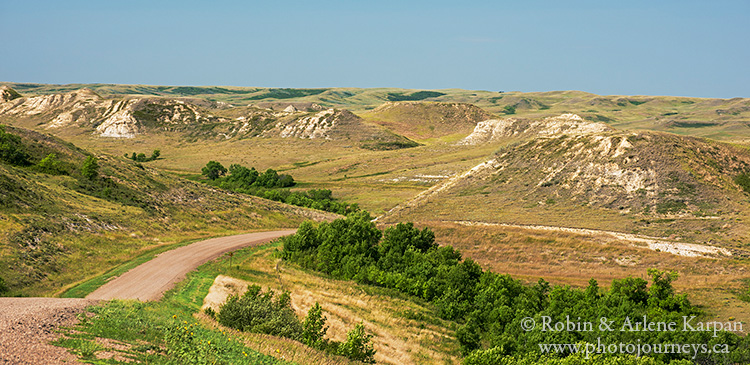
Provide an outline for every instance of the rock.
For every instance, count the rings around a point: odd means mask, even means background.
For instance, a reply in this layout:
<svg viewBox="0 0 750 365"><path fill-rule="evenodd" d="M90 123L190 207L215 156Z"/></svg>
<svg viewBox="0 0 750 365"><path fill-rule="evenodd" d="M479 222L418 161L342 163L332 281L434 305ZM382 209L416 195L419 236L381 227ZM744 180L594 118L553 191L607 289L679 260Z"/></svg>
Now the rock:
<svg viewBox="0 0 750 365"><path fill-rule="evenodd" d="M576 114L563 114L556 117L549 117L542 120L528 120L509 118L497 120L493 119L479 122L470 135L461 140L458 144L465 145L472 145L490 142L504 138L525 135L534 137L555 136L566 134L571 135L587 135L609 131L613 130L604 123L586 121Z"/></svg>
<svg viewBox="0 0 750 365"><path fill-rule="evenodd" d="M108 118L96 128L96 132L102 137L127 138L134 138L140 131L138 121L133 116L129 109L124 109L117 112Z"/></svg>

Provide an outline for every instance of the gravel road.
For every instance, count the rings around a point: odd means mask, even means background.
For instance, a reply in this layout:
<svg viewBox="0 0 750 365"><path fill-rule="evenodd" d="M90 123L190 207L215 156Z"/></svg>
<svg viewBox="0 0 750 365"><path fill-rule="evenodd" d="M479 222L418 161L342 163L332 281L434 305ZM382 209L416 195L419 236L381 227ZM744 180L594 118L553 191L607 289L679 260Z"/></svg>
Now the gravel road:
<svg viewBox="0 0 750 365"><path fill-rule="evenodd" d="M112 280L87 296L86 299L137 299L143 301L157 300L177 282L183 279L186 274L202 264L223 254L244 247L262 244L282 236L293 234L297 230L284 230L280 231L260 232L209 239L168 251Z"/></svg>
<svg viewBox="0 0 750 365"><path fill-rule="evenodd" d="M87 306L94 304L101 300L116 299L138 299L144 301L157 300L189 272L202 264L223 254L244 247L258 245L286 235L292 234L297 230L279 230L281 231L260 232L209 239L168 251L112 280L83 299L51 298L0 298L0 364L68 364L77 362L75 357L68 353L66 349L48 344L59 336L54 331L61 326L68 326L77 322L76 315L84 311Z"/></svg>
<svg viewBox="0 0 750 365"><path fill-rule="evenodd" d="M97 302L93 300L79 299L45 298L0 298L0 363L7 364L69 364L75 362L75 357L64 349L47 343L57 338L55 331L59 326L68 326L76 322L76 314L81 312L88 306Z"/></svg>

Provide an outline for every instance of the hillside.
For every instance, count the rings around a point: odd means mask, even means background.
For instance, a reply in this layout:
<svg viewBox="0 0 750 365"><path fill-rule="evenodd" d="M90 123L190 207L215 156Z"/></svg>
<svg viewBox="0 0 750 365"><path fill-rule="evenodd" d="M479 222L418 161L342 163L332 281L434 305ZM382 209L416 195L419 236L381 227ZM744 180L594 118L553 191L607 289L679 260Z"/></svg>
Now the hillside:
<svg viewBox="0 0 750 365"><path fill-rule="evenodd" d="M499 141L514 139L532 138L536 136L579 135L611 131L613 130L602 122L593 122L587 121L575 114L564 114L559 116L545 118L540 120L511 118L486 120L478 123L472 132L458 143L464 145L474 145Z"/></svg>
<svg viewBox="0 0 750 365"><path fill-rule="evenodd" d="M588 120L601 121L619 129L636 130L653 130L743 143L750 140L750 98L721 99L661 96L626 96L614 95L604 96L578 91L526 92L507 92L448 89L430 91L389 88L360 89L356 88L280 89L249 87L205 87L87 84L55 85L11 83L0 83L23 94L33 96L66 93L89 87L98 94L110 97L139 96L156 96L204 101L208 103L223 103L234 106L254 105L281 111L290 104L302 109L315 104L323 108L347 109L357 114L364 114L388 102L413 101L472 104L491 113L511 117L543 118L568 113L575 113Z"/></svg>
<svg viewBox="0 0 750 365"><path fill-rule="evenodd" d="M191 98L143 97L139 96L103 97L87 88L62 93L23 97L12 89L4 86L7 96L0 100L0 115L13 120L17 124L30 128L35 128L58 134L90 134L97 137L130 139L139 135L172 134L189 141L239 139L254 137L296 138L333 140L356 144L363 148L376 149L388 149L413 147L418 144L377 126L369 124L350 112L311 104L303 111L291 105L281 110L252 107L233 107L225 103Z"/></svg>
<svg viewBox="0 0 750 365"><path fill-rule="evenodd" d="M470 170L446 180L396 208L383 221L408 220L475 221L495 223L515 223L616 230L702 243L720 243L736 246L747 238L747 227L736 223L750 212L748 195L750 188L745 181L750 171L750 154L744 149L706 140L654 132L621 132L606 130L594 133L543 133L560 126L552 123L548 129L537 130L536 136L506 144L489 159ZM505 121L508 129L533 127L534 123ZM545 118L541 123L553 121Z"/></svg>
<svg viewBox="0 0 750 365"><path fill-rule="evenodd" d="M179 178L125 159L102 155L96 155L98 169L84 163L92 154L55 137L16 127L4 126L0 136L3 140L0 159L0 267L6 268L0 274L10 289L10 294L49 295L68 285L104 271L151 249L192 239L257 229L295 226L305 219L327 219L332 215L281 204L239 194L232 194Z"/></svg>
<svg viewBox="0 0 750 365"><path fill-rule="evenodd" d="M493 118L493 115L471 104L403 101L401 102L388 102L367 113L362 114L363 118L374 123L381 125L395 132L411 138L420 140L424 139L442 137L455 134L466 134L472 131L478 122Z"/></svg>

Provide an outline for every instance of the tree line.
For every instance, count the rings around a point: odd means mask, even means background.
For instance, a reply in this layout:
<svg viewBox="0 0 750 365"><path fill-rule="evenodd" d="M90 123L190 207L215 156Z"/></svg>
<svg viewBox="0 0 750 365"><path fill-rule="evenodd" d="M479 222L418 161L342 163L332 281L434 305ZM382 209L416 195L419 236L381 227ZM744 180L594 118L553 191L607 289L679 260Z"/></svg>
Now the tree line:
<svg viewBox="0 0 750 365"><path fill-rule="evenodd" d="M678 278L676 273L648 270L651 282L635 277L614 280L609 290L602 291L594 278L585 289L551 285L541 278L535 285L527 285L506 275L484 270L470 258L464 259L459 251L449 246L437 246L433 232L426 228L421 230L408 223L401 223L380 231L366 212L359 212L329 223L303 222L296 234L283 238L283 259L337 278L394 289L432 303L440 317L460 323L456 334L467 362L472 364L519 363L553 363L564 358L575 359L575 354L565 352L555 355L541 354L539 344L614 343L631 343L653 344L667 342L681 344L727 344L731 353L686 353L652 354L633 360L628 355L616 354L596 355L601 359L612 359L612 363L665 364L687 360L704 364L745 363L750 360L749 340L729 332L720 332L692 331L672 331L630 332L600 330L595 325L592 331L579 330L550 331L541 326L525 331L522 321L529 317L539 325L547 318L563 321L570 317L579 322L591 322L598 325L601 317L619 323L630 320L643 326L642 321L683 323L683 317L701 316L700 310L691 304L685 295L677 295L671 283Z"/></svg>
<svg viewBox="0 0 750 365"><path fill-rule="evenodd" d="M132 152L132 155L124 154L124 157L132 160L138 162L147 162L156 160L161 156L161 152L159 149L155 149L150 156L148 156L144 153L140 153L136 154L136 152Z"/></svg>
<svg viewBox="0 0 750 365"><path fill-rule="evenodd" d="M287 174L280 174L275 170L270 168L261 173L253 167L249 168L238 164L233 164L227 169L220 162L210 161L202 169L201 174L208 179L207 183L220 188L261 197L267 199L281 202L292 205L305 207L332 212L344 215L354 212L359 211L359 206L334 199L331 190L325 189L312 189L305 191L292 191L286 188L296 185L294 178Z"/></svg>

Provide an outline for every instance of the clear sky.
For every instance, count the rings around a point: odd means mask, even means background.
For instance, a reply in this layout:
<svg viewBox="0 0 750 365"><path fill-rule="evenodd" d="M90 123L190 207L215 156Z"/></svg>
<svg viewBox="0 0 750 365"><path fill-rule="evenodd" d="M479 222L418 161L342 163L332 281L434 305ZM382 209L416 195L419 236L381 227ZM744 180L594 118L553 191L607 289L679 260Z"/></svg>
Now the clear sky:
<svg viewBox="0 0 750 365"><path fill-rule="evenodd" d="M665 95L711 97L750 97L750 1L696 1L690 0L638 1L439 1L283 1L83 1L0 0L0 81L47 83L104 83L170 85L216 85L305 88L324 87L397 87L417 89L457 88L498 91L580 90L605 95Z"/></svg>

